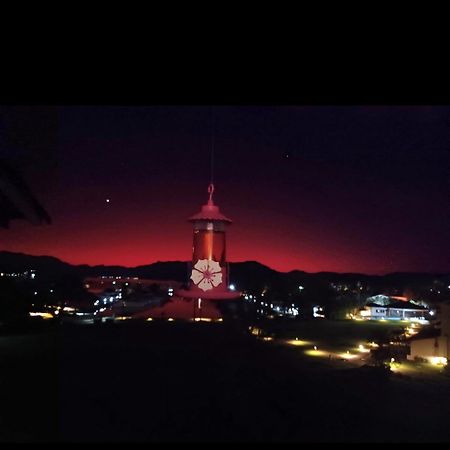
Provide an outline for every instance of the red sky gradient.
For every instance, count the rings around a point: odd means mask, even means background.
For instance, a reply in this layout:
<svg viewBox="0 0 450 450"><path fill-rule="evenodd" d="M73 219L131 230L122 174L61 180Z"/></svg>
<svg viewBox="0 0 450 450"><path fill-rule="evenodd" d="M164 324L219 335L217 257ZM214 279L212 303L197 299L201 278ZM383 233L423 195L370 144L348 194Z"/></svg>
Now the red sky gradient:
<svg viewBox="0 0 450 450"><path fill-rule="evenodd" d="M158 261L189 260L191 256L192 236L191 224L186 221L187 217L200 209L200 204L189 208L185 205L178 211L161 211L158 217L144 211L130 211L126 217L119 218L113 197L110 202L93 206L86 204L85 208L92 211L96 207L96 214L86 214L75 223L69 219L55 219L51 226L34 227L22 221L14 221L10 230L1 230L0 234L3 250L39 255L51 255L73 264L138 266ZM394 271L400 267L408 267L408 259L399 254L389 255L367 242L359 242L356 234L353 239L321 229L295 223L282 215L273 214L270 221L263 224L255 218L254 212L244 213L237 208L233 216L233 208L220 209L235 221L228 229L227 240L227 259L234 262L256 260L279 271L302 270L309 272L330 271L340 272L385 273ZM200 193L199 200L206 200L206 193ZM346 241L354 246L346 245Z"/></svg>
<svg viewBox="0 0 450 450"><path fill-rule="evenodd" d="M430 272L450 272L448 245L450 239L449 168L450 137L448 127L449 108L341 107L216 107L215 200L224 214L234 221L229 229L227 245L229 262L255 260L279 271L302 270L309 272L327 271L381 274L399 271ZM192 230L187 218L198 211L206 201L210 172L210 109L206 107L65 107L58 110L57 144L52 151L49 138L39 149L37 137L10 147L8 157L19 169L54 221L50 226L34 227L22 221L13 221L9 230L0 230L0 249L9 251L54 256L73 264L138 266L158 261L189 260L191 256Z"/></svg>

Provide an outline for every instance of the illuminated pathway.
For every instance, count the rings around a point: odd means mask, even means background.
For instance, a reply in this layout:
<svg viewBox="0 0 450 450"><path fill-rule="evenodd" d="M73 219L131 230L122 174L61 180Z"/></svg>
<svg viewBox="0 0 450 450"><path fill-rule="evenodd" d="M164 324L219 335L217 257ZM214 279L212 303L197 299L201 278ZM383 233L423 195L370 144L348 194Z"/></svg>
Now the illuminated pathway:
<svg viewBox="0 0 450 450"><path fill-rule="evenodd" d="M280 339L269 337L262 337L261 340L275 344L281 345L298 347L304 355L311 357L320 359L324 362L329 362L334 367L342 368L349 365L356 367L360 367L370 363L370 349L378 347L375 342L360 344L356 347L350 348L344 351L331 350L321 346L319 348L318 344L308 340L302 340L298 338L292 339ZM436 381L440 381L444 380L443 372L444 368L443 364L420 363L413 361L405 360L400 363L392 359L389 364L393 373L408 378L419 380ZM447 377L444 381L448 382Z"/></svg>
<svg viewBox="0 0 450 450"><path fill-rule="evenodd" d="M360 366L366 364L367 356L370 352L369 346L377 346L374 343L365 345L361 344L356 348L352 348L343 352L338 352L321 347L320 348L311 341L299 340L297 337L296 339L286 340L278 340L284 345L301 347L305 349L303 353L309 356L327 359L330 361L343 361L351 363L353 365Z"/></svg>

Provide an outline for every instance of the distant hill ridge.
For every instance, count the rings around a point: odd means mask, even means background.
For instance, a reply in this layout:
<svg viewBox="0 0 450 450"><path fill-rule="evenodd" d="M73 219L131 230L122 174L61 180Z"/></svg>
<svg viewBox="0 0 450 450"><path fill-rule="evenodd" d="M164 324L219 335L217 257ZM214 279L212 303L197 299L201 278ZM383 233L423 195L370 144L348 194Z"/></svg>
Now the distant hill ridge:
<svg viewBox="0 0 450 450"><path fill-rule="evenodd" d="M151 264L132 267L126 267L115 265L72 265L51 256L35 256L22 253L17 253L5 251L0 251L0 272L23 272L30 269L37 270L42 278L47 278L72 274L83 276L127 276L151 279L185 281L189 280L189 262L177 261L159 261ZM309 273L298 270L293 270L289 272L279 272L256 261L230 263L230 276L231 282L239 284L243 283L250 288L253 284L258 286L266 282L277 282L300 283L314 280L318 280L336 283L350 283L358 281L364 282L398 284L404 285L428 282L438 279L450 282L450 274L413 273L401 272L384 275L371 275L356 273L341 273L327 272Z"/></svg>

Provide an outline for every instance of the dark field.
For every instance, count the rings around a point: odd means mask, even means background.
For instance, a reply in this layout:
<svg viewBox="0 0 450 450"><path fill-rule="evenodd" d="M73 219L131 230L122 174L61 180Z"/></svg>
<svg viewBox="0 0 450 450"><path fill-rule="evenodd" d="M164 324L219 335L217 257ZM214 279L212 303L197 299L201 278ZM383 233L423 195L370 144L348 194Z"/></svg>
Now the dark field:
<svg viewBox="0 0 450 450"><path fill-rule="evenodd" d="M450 382L420 382L391 376L389 380L364 369L333 369L300 355L297 349L260 341L249 335L243 326L226 324L125 321L121 323L97 326L60 326L51 331L25 336L0 336L1 391L0 432L3 441L318 441L450 441L450 431L447 425L450 414Z"/></svg>
<svg viewBox="0 0 450 450"><path fill-rule="evenodd" d="M318 319L306 321L286 320L262 320L260 326L266 330L269 334L273 334L279 338L293 339L296 338L309 340L320 346L323 346L337 350L344 350L356 346L360 343L375 341L389 341L392 334L408 326L407 324L399 321L398 322L362 321L346 320L334 321Z"/></svg>

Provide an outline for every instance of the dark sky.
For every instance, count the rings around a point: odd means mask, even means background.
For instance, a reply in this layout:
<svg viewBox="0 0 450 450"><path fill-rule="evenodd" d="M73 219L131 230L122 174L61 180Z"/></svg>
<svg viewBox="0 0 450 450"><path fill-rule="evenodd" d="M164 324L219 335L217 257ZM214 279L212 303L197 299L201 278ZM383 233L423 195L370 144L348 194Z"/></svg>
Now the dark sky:
<svg viewBox="0 0 450 450"><path fill-rule="evenodd" d="M289 270L385 273L396 271L450 272L450 107L407 106L273 107L215 106L214 110L215 132L215 200L224 214L233 219L228 236L228 260L233 261L256 260L278 270ZM206 200L210 176L211 110L210 106L116 107L77 106L58 108L2 108L1 153L21 170L22 174L53 219L53 225L36 227L21 221L13 222L10 230L0 230L1 247L5 250L55 256L71 263L138 265L157 261L190 259L192 236L187 217L196 212Z"/></svg>

